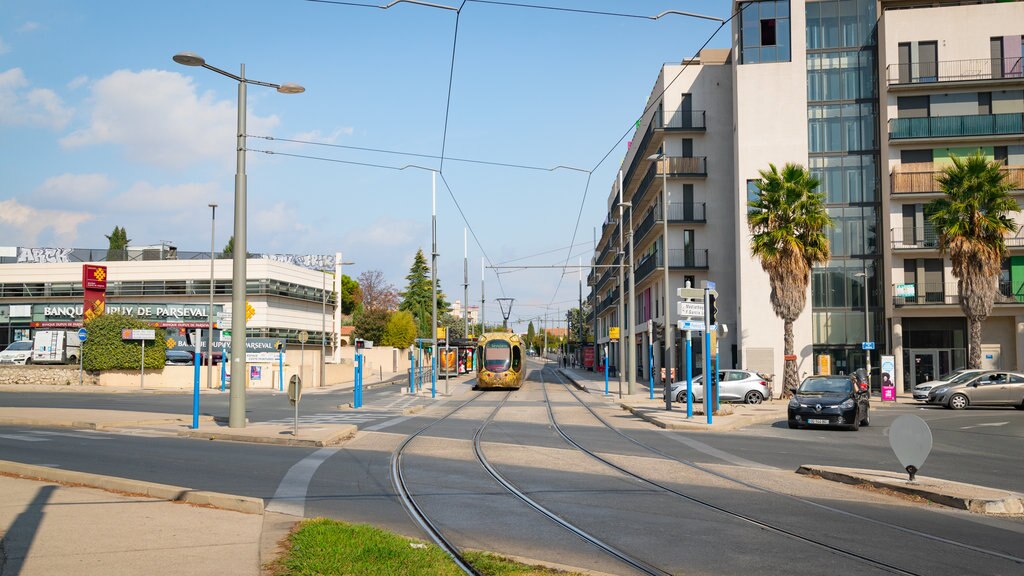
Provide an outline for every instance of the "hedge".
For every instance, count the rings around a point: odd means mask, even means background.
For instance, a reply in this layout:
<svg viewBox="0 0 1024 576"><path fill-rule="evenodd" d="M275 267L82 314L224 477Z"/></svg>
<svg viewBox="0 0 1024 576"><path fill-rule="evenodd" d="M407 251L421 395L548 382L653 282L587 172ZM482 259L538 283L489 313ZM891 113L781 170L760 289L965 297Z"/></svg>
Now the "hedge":
<svg viewBox="0 0 1024 576"><path fill-rule="evenodd" d="M152 324L126 315L106 313L83 324L88 331L88 337L83 346L83 368L90 371L105 370L139 370L141 363L142 341L125 341L121 339L121 329L154 329ZM162 369L165 363L166 345L163 338L164 330L156 328L156 340L146 342L145 353L145 368L155 370Z"/></svg>

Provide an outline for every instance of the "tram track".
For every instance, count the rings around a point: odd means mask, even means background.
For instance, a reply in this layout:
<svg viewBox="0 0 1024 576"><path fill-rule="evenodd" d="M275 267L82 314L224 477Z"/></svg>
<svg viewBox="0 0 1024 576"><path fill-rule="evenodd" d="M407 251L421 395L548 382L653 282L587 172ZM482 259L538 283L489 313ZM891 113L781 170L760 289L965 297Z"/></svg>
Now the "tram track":
<svg viewBox="0 0 1024 576"><path fill-rule="evenodd" d="M674 456L634 438L618 429L601 416L555 373L561 384L579 404L606 428L631 443L661 458L678 463L698 471L761 493L778 496L825 511L881 526L937 543L1024 565L1024 558L930 534L843 510L793 495L763 487ZM551 425L566 442L592 458L629 477L703 507L771 532L891 573L916 576L921 574L822 541L723 507L685 493L635 473L599 455L583 446L565 432L557 422L547 389L543 369L539 374Z"/></svg>

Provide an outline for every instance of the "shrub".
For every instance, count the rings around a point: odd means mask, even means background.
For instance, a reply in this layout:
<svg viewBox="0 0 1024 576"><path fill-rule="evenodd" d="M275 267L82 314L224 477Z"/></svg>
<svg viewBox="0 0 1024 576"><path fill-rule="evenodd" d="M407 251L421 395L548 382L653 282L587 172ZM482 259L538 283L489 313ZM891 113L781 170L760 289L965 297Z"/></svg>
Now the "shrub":
<svg viewBox="0 0 1024 576"><path fill-rule="evenodd" d="M122 329L153 329L152 325L146 322L126 315L106 313L86 322L85 326L88 331L88 337L83 346L83 368L90 371L105 370L139 370L142 358L142 341L122 341L121 336ZM153 341L146 341L145 367L152 370L164 368L166 345L163 339L163 330L157 329L157 338Z"/></svg>
<svg viewBox="0 0 1024 576"><path fill-rule="evenodd" d="M408 311L399 311L394 313L389 317L381 343L383 346L392 346L396 348L407 348L413 344L416 336L416 325L413 317Z"/></svg>

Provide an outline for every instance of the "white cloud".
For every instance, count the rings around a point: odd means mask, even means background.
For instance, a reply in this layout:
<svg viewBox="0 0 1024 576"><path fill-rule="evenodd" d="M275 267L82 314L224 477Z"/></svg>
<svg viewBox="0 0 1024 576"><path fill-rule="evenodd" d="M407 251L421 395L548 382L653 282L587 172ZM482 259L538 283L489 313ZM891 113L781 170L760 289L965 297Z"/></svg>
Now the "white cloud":
<svg viewBox="0 0 1024 576"><path fill-rule="evenodd" d="M27 21L19 28L19 32L32 32L39 29L41 25L37 22L31 21Z"/></svg>
<svg viewBox="0 0 1024 576"><path fill-rule="evenodd" d="M383 248L404 248L416 245L423 237L424 226L420 222L413 220L397 220L393 218L380 218L366 227L354 229L345 234L344 241L346 245L356 245L377 246Z"/></svg>
<svg viewBox="0 0 1024 576"><path fill-rule="evenodd" d="M45 243L59 246L73 247L77 239L79 225L95 217L89 213L34 208L20 203L15 199L0 201L0 244L20 246L38 246L40 237L45 230L50 229L50 236L44 239Z"/></svg>
<svg viewBox="0 0 1024 576"><path fill-rule="evenodd" d="M333 144L337 142L341 136L351 136L354 132L354 128L350 127L341 127L324 136L320 131L316 130L308 132L299 133L292 136L290 139L329 144Z"/></svg>
<svg viewBox="0 0 1024 576"><path fill-rule="evenodd" d="M14 68L0 73L0 124L17 125L39 125L61 130L72 118L73 109L67 107L56 93L49 89L31 88L29 82L20 68Z"/></svg>
<svg viewBox="0 0 1024 576"><path fill-rule="evenodd" d="M68 81L67 87L72 90L75 90L86 84L89 80L88 76L83 75L79 75L73 79L69 82Z"/></svg>
<svg viewBox="0 0 1024 576"><path fill-rule="evenodd" d="M311 226L303 222L295 209L284 202L280 202L266 209L257 211L250 219L249 229L262 235L299 234L305 234L311 231Z"/></svg>
<svg viewBox="0 0 1024 576"><path fill-rule="evenodd" d="M201 209L206 210L209 203L217 200L220 192L218 185L214 183L194 183L157 186L147 182L135 182L128 190L115 197L110 208L121 211L139 211L145 214L160 214L163 218L178 212L187 216Z"/></svg>
<svg viewBox="0 0 1024 576"><path fill-rule="evenodd" d="M237 117L236 103L232 100L215 100L212 94L197 95L192 79L178 73L156 70L131 71L119 70L95 82L92 86L93 107L89 125L64 137L60 143L66 147L77 147L108 143L123 145L126 154L130 159L177 170L200 160L215 159L228 163L234 158ZM260 117L249 109L246 127L249 133L268 134L279 124L276 116Z"/></svg>
<svg viewBox="0 0 1024 576"><path fill-rule="evenodd" d="M68 207L66 206L96 207L115 184L104 174L73 174L67 173L47 179L31 196L31 202L36 205Z"/></svg>

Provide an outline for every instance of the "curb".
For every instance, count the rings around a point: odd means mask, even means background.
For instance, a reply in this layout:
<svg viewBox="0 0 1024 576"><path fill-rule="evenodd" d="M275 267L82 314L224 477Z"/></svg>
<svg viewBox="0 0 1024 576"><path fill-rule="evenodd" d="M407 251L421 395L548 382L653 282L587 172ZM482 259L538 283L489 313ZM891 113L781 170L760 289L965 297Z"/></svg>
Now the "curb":
<svg viewBox="0 0 1024 576"><path fill-rule="evenodd" d="M339 444L355 436L359 428L355 425L338 426L336 431L325 438L317 439L310 439L298 438L291 436L291 430L286 430L277 437L255 435L224 432L197 430L187 430L179 431L178 435L182 437L210 440L230 441L303 447L315 447L320 448Z"/></svg>
<svg viewBox="0 0 1024 576"><path fill-rule="evenodd" d="M110 491L134 494L175 502L181 502L207 506L249 514L264 514L264 503L262 499L193 489L130 479L59 469L0 460L0 472L30 479L73 484Z"/></svg>
<svg viewBox="0 0 1024 576"><path fill-rule="evenodd" d="M1007 491L962 483L923 477L918 477L917 482L911 483L900 475L883 471L854 469L805 465L801 465L795 472L852 485L866 485L878 488L891 490L919 497L941 505L978 514L993 515L1019 515L1024 513L1024 495Z"/></svg>
<svg viewBox="0 0 1024 576"><path fill-rule="evenodd" d="M780 414L731 414L738 420L731 420L724 423L707 425L703 415L700 420L696 419L680 422L665 421L657 416L650 415L645 408L639 408L626 404L620 404L621 407L638 417L663 429L712 432L733 431L750 425L779 420ZM722 416L714 416L714 418L722 418Z"/></svg>
<svg viewBox="0 0 1024 576"><path fill-rule="evenodd" d="M58 420L42 418L0 418L0 425L7 426L33 426L100 430L130 426L142 426L191 423L191 418L180 416L171 416L167 418L147 419L141 419L103 423L94 421L72 420ZM213 422L214 418L210 416L200 416L200 421Z"/></svg>

